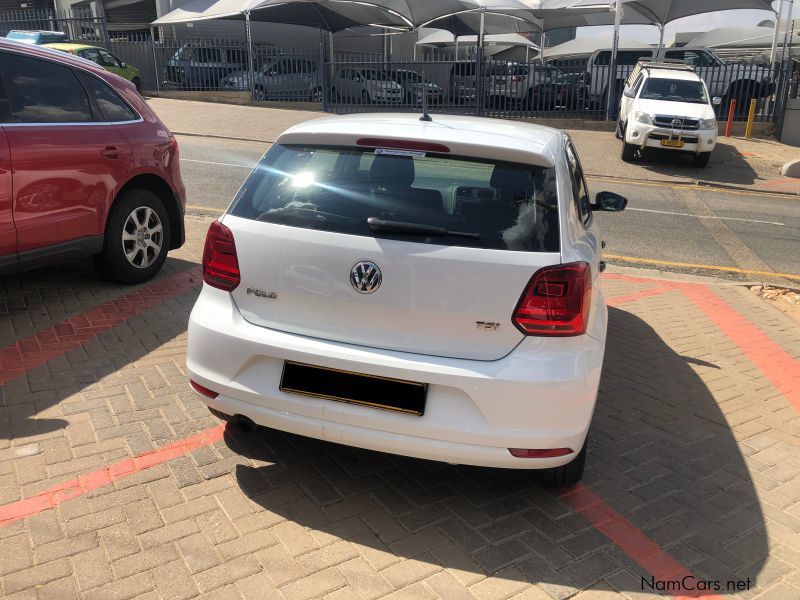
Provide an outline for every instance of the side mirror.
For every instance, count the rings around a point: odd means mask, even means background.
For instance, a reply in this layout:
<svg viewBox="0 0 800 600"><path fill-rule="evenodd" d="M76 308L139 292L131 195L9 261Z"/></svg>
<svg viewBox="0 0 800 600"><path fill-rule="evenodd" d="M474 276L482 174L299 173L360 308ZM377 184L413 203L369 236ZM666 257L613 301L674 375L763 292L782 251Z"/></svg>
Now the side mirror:
<svg viewBox="0 0 800 600"><path fill-rule="evenodd" d="M722 98L720 97L713 97L712 101L712 105L715 106L720 106L722 103Z"/></svg>
<svg viewBox="0 0 800 600"><path fill-rule="evenodd" d="M623 92L623 95L629 98L633 98L635 97L635 93L633 89L631 88L625 88Z"/></svg>
<svg viewBox="0 0 800 600"><path fill-rule="evenodd" d="M598 193L596 197L595 202L591 207L593 211L612 212L619 212L625 209L627 205L627 199L619 194L607 191L603 191Z"/></svg>

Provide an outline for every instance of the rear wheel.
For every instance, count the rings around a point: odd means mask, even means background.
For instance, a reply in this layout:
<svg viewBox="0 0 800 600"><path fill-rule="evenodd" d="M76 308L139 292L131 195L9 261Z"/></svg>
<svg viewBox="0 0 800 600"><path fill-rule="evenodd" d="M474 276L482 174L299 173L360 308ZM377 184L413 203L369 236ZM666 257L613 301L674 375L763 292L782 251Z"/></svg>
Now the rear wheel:
<svg viewBox="0 0 800 600"><path fill-rule="evenodd" d="M322 103L323 99L322 87L316 87L312 92L310 99L312 103Z"/></svg>
<svg viewBox="0 0 800 600"><path fill-rule="evenodd" d="M703 153L695 154L692 159L693 166L704 168L702 167L706 167L709 161L711 154L710 152L705 152Z"/></svg>
<svg viewBox="0 0 800 600"><path fill-rule="evenodd" d="M371 99L369 94L367 90L363 90L362 93L361 98L362 104L367 104L371 103Z"/></svg>
<svg viewBox="0 0 800 600"><path fill-rule="evenodd" d="M267 93L264 88L260 86L256 86L254 90L254 101L263 101L267 100Z"/></svg>
<svg viewBox="0 0 800 600"><path fill-rule="evenodd" d="M95 265L103 276L113 281L126 284L138 284L151 279L160 269L165 261L170 244L170 231L168 215L162 201L152 191L141 189L134 189L126 192L114 203L107 219L103 251L96 257Z"/></svg>
<svg viewBox="0 0 800 600"><path fill-rule="evenodd" d="M555 485L572 486L578 483L582 478L585 468L588 440L588 435L581 449L577 456L569 463L562 466L544 470L540 473L544 482Z"/></svg>

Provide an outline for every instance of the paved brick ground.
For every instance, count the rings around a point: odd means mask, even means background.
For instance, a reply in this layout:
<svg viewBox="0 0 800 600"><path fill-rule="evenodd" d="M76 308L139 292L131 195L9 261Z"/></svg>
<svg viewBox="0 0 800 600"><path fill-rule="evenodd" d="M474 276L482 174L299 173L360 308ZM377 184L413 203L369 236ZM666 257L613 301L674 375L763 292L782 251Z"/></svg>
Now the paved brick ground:
<svg viewBox="0 0 800 600"><path fill-rule="evenodd" d="M97 279L88 267L65 266L0 280L0 591L3 598L327 598L331 599L416 598L522 599L625 596L643 599L642 578L683 576L755 582L741 597L799 598L800 590L800 334L797 324L741 288L664 278L627 270L608 274L604 286L611 301L608 351L584 485L569 493L540 485L529 474L450 466L347 448L271 431L248 434L219 424L189 390L184 377L185 322L198 289L197 264L207 219L189 218L189 244L171 258L157 282L135 289L114 287Z"/></svg>

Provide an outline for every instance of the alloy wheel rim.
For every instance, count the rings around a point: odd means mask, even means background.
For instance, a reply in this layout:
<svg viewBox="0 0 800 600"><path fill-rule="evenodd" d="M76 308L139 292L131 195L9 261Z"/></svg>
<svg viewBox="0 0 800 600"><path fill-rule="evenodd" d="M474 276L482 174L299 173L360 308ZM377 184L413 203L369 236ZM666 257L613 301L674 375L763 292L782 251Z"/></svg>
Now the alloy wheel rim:
<svg viewBox="0 0 800 600"><path fill-rule="evenodd" d="M157 260L161 253L163 244L163 226L158 215L151 207L141 206L133 210L126 219L123 229L122 236L123 251L129 263L136 268L143 269L149 267Z"/></svg>

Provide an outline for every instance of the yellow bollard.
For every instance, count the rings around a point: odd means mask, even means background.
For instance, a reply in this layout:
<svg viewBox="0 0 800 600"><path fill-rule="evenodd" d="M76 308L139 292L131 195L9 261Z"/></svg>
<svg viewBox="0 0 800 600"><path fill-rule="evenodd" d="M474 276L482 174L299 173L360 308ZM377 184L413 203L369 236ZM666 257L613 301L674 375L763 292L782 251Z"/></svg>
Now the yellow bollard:
<svg viewBox="0 0 800 600"><path fill-rule="evenodd" d="M756 112L757 106L757 99L752 99L750 103L747 124L746 123L745 139L751 139L752 130Z"/></svg>

